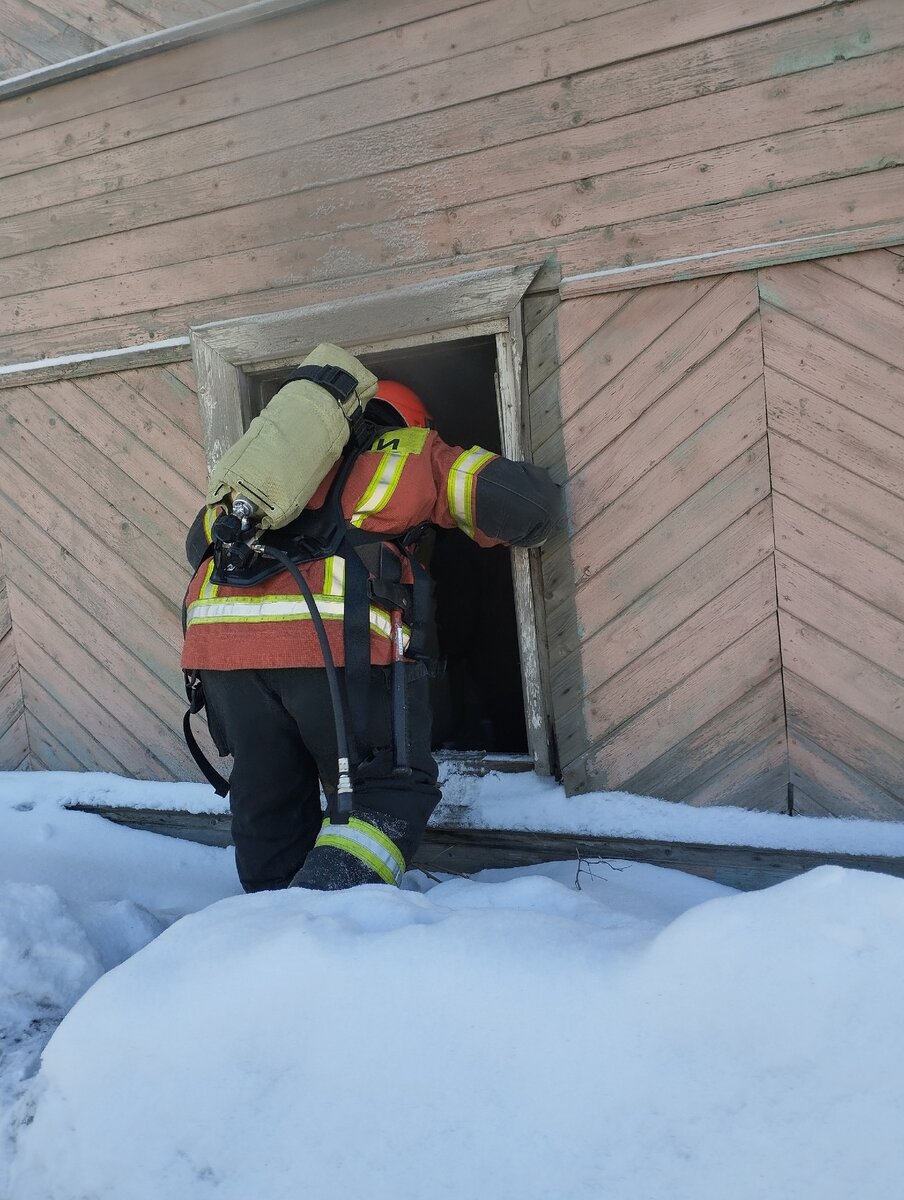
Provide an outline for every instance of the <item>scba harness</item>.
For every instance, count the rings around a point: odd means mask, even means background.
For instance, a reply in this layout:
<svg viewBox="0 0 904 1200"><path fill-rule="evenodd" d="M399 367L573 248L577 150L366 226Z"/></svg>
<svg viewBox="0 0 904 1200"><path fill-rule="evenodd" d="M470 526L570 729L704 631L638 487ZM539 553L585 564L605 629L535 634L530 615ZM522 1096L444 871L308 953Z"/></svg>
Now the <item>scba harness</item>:
<svg viewBox="0 0 904 1200"><path fill-rule="evenodd" d="M430 610L430 577L414 553L427 525L420 525L395 538L363 531L344 518L342 493L359 455L366 450L385 450L399 444L392 431L362 419L352 423L352 435L320 509L306 509L287 526L258 535L252 516L239 497L212 525L205 559L214 556L213 584L250 588L286 569L293 577L315 628L331 692L339 753L339 788L329 813L334 824L346 822L352 806L351 766L367 754L368 694L371 661L370 628L372 602L390 613L392 648L392 714L394 775L409 775L405 691L406 669L434 674L437 665L427 652L427 615ZM298 567L335 556L344 559L343 644L345 659L345 699L353 733L351 745L345 727L343 697L317 602ZM196 764L220 796L227 794L229 784L204 756L193 735L189 717L203 708L204 700L199 671L184 672L189 706L182 723L186 742ZM406 562L413 582L402 582ZM410 632L405 646L405 626Z"/></svg>

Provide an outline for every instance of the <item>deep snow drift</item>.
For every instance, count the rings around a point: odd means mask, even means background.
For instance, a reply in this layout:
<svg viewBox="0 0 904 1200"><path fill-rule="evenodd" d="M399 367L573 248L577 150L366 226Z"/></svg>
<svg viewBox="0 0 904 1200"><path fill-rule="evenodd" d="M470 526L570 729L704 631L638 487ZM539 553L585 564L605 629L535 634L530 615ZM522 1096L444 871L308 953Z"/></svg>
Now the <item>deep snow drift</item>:
<svg viewBox="0 0 904 1200"><path fill-rule="evenodd" d="M0 780L0 949L2 1022L53 1021L87 987L47 1044L40 1072L25 1085L5 1066L11 1200L247 1199L450 1198L593 1200L836 1200L899 1195L904 1174L904 880L828 867L762 892L743 894L682 874L631 863L565 863L440 881L412 872L403 891L380 887L327 895L299 892L238 896L227 853L115 828L96 818L61 812L34 777L31 810Z"/></svg>

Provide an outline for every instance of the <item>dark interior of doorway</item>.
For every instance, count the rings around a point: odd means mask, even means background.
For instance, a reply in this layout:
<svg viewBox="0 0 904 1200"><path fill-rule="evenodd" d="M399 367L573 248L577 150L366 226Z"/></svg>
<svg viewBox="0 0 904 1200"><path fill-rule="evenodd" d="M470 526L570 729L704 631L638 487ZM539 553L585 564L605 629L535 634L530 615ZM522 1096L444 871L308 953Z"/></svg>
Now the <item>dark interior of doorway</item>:
<svg viewBox="0 0 904 1200"><path fill-rule="evenodd" d="M438 653L447 665L441 677L432 682L434 751L477 751L505 755L524 755L528 750L510 555L504 547L481 549L458 529L435 531L425 548L434 585L434 631ZM468 448L475 444L499 453L501 444L495 389L496 350L494 337L486 336L362 355L362 360L378 377L398 380L421 395L440 435L447 443ZM266 403L280 386L285 374L260 377L260 404Z"/></svg>

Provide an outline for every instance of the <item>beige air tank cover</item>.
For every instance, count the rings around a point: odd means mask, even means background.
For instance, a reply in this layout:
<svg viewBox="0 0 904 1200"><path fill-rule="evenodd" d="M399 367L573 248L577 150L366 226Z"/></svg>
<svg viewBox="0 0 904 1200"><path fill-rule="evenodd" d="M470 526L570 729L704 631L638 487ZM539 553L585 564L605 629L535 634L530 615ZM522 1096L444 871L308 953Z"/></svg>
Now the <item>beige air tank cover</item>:
<svg viewBox="0 0 904 1200"><path fill-rule="evenodd" d="M343 405L327 389L310 380L292 380L281 388L258 416L254 418L243 436L226 451L209 475L207 504L228 503L238 495L253 501L260 530L280 528L300 514L327 473L339 459L350 435L349 420L359 406L363 409L375 393L378 379L353 356L336 345L321 343L303 361L302 366L336 366L349 373L358 381L354 392Z"/></svg>

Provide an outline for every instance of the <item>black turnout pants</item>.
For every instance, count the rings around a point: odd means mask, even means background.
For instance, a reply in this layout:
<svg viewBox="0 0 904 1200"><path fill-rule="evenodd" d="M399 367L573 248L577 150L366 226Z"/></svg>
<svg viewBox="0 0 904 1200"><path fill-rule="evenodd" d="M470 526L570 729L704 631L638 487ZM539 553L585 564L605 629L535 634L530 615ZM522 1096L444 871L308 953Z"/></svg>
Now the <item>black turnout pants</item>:
<svg viewBox="0 0 904 1200"><path fill-rule="evenodd" d="M232 832L240 881L247 892L287 887L297 873L315 842L323 820L319 795L320 782L328 796L336 791L338 779L336 734L326 672L318 668L283 668L201 672L211 734L221 754L232 754L234 761L230 781ZM431 716L428 682L419 666L408 665L407 699L410 776L393 777L390 667L372 667L369 685L368 727L359 765L352 772L355 796L353 816L360 808L363 819L374 812L392 818L395 828L403 827L407 861L421 840L426 824L440 797L436 765L431 753ZM344 671L337 671L344 695Z"/></svg>

